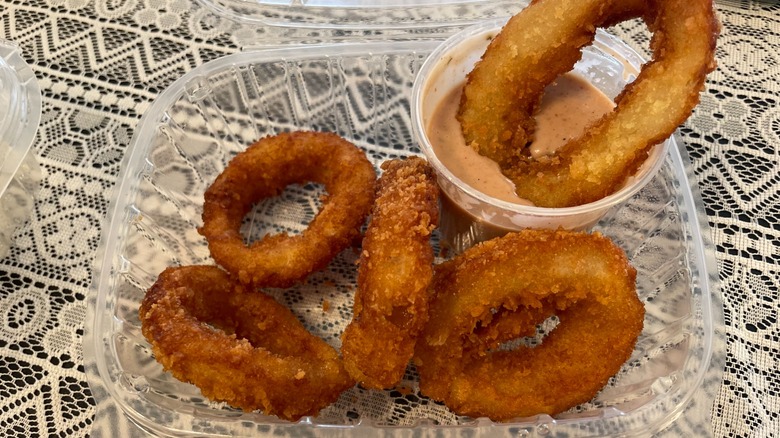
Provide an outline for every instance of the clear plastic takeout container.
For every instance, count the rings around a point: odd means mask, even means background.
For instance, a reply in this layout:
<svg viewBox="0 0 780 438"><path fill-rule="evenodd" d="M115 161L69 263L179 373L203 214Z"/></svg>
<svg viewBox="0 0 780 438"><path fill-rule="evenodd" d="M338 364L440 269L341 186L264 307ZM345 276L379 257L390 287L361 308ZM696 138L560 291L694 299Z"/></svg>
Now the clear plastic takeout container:
<svg viewBox="0 0 780 438"><path fill-rule="evenodd" d="M389 158L421 154L413 135L410 114L411 87L425 59L441 42L425 41L348 43L240 52L199 66L171 85L147 110L129 146L108 213L95 268L86 324L85 355L88 376L98 398L104 391L132 421L145 430L164 436L541 436L635 436L669 429L698 432L708 424L709 402L692 413L685 408L703 402L697 395L702 383L712 379L713 325L718 318L718 308L712 304L714 262L699 216L703 216L687 177L688 162L674 146L657 175L644 189L606 215L595 227L625 249L638 272L638 291L647 309L644 331L631 358L595 399L554 418L544 415L501 423L459 416L420 394L414 369L411 365L398 388L381 392L353 387L316 417L290 423L255 412L243 412L205 399L196 387L176 380L154 360L150 346L142 336L137 310L145 291L168 265L213 264L205 241L198 233L204 191L234 155L262 136L288 130L334 131L361 147L375 166ZM305 284L288 289L267 291L291 308L312 332L338 348L340 335L351 317L357 254L348 250L337 256L328 268L311 276ZM249 237L271 232L300 233L321 203L322 188L315 184L290 187L279 196L259 204L246 218L244 231Z"/></svg>
<svg viewBox="0 0 780 438"><path fill-rule="evenodd" d="M40 169L32 151L32 147L41 117L41 94L35 75L21 56L19 47L13 43L0 39L0 258L4 257L12 244L13 235L18 226L27 221L33 206L34 199L40 180Z"/></svg>

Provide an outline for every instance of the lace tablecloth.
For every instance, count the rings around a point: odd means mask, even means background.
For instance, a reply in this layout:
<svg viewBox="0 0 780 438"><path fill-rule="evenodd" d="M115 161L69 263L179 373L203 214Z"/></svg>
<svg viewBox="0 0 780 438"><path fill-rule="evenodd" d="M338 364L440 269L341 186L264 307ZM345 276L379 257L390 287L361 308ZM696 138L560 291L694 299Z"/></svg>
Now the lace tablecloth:
<svg viewBox="0 0 780 438"><path fill-rule="evenodd" d="M0 433L4 436L130 436L140 434L108 399L87 384L82 348L87 297L110 194L116 183L120 162L142 114L165 87L198 65L238 50L240 29L188 0L1 0L0 5L0 38L16 42L38 79L43 95L42 119L34 149L44 176L31 219L15 233L15 244L0 264ZM780 249L780 159L780 4L769 0L717 1L723 27L717 53L719 67L709 78L707 90L693 116L680 131L694 167L715 246L725 322L725 351L722 378L711 407L713 437L780 437L780 301L778 260ZM647 31L626 25L614 31L646 54Z"/></svg>

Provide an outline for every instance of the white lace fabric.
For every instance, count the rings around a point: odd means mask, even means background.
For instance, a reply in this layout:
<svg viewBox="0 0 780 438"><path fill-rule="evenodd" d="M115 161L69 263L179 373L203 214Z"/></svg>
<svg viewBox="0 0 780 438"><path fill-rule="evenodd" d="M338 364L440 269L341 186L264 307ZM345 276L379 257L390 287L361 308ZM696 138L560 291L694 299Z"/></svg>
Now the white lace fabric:
<svg viewBox="0 0 780 438"><path fill-rule="evenodd" d="M239 36L258 33L272 43L289 32L240 27L187 0L0 0L0 38L15 42L37 76L43 97L42 117L34 149L44 175L30 220L18 229L8 255L0 261L0 435L12 437L47 436L139 436L143 433L126 419L101 388L88 386L82 349L88 294L108 203L118 178L120 163L139 121L159 92L197 66L239 50ZM777 437L780 430L780 289L780 201L780 159L780 4L771 0L716 1L723 27L717 50L718 68L710 76L700 104L681 129L682 140L693 163L693 182L699 187L714 243L725 326L724 370L712 401L711 432L716 437ZM629 22L611 30L646 56L649 35L644 26Z"/></svg>

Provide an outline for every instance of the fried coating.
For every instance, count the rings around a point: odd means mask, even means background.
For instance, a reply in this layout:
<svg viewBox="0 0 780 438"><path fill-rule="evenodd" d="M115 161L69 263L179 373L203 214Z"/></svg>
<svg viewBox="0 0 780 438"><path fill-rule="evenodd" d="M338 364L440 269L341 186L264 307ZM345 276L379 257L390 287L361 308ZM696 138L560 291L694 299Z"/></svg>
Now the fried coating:
<svg viewBox="0 0 780 438"><path fill-rule="evenodd" d="M476 417L485 416L497 421L542 414L555 415L592 398L630 357L643 325L644 307L637 295L635 285L636 273L623 252L603 235L567 231L525 230L473 246L455 258L436 266L432 288L435 295L430 305L430 318L418 340L414 360L420 375L420 387L423 394L443 402L456 413ZM535 332L534 326L554 314L560 319L558 325L535 347L498 348L501 343Z"/></svg>
<svg viewBox="0 0 780 438"><path fill-rule="evenodd" d="M381 165L384 172L379 180L376 202L363 241L358 273L358 286L354 301L354 317L343 333L341 350L346 369L364 387L377 389L393 387L399 382L413 353L417 337L428 318L428 289L433 273L433 252L430 242L431 234L438 222L438 188L433 170L423 158L411 157L404 160L390 160Z"/></svg>
<svg viewBox="0 0 780 438"><path fill-rule="evenodd" d="M543 207L568 207L592 202L617 191L645 160L650 149L667 138L688 118L698 101L707 74L715 68L714 51L719 29L711 0L676 1L672 0L629 1L607 0L537 0L510 20L489 46L481 60L467 78L458 115L467 144L498 163L505 175L515 183L517 195ZM532 159L528 151L535 125L533 117L537 110L545 87L561 74L568 72L580 58L582 47L593 42L596 27L605 27L635 16L642 16L653 34L651 45L654 57L643 66L639 75L616 99L616 108L585 131L581 136L572 139L550 158Z"/></svg>
<svg viewBox="0 0 780 438"><path fill-rule="evenodd" d="M309 333L290 311L262 292L247 290L216 266L188 266L165 269L145 295L139 310L143 335L151 344L155 358L177 379L196 385L208 399L225 402L246 411L261 410L267 414L294 421L303 416L316 414L325 406L335 401L342 392L354 384L342 364L337 351L322 340Z"/></svg>
<svg viewBox="0 0 780 438"><path fill-rule="evenodd" d="M335 134L310 132L295 132L280 134L262 139L234 157L204 194L203 224L198 231L206 238L213 259L243 283L260 287L288 287L327 265L334 256L354 242L357 238L374 201L376 170L359 148ZM301 234L292 236L285 233L269 235L247 246L244 242L240 229L244 217L256 202L277 195L289 184L311 182L323 183L328 195L318 213Z"/></svg>

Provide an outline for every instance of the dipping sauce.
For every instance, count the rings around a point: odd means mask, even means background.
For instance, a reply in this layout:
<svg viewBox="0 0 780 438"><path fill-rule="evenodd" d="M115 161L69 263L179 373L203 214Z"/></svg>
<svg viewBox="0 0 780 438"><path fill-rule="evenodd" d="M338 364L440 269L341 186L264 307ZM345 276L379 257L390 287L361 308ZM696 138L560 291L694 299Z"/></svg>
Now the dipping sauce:
<svg viewBox="0 0 780 438"><path fill-rule="evenodd" d="M530 146L530 154L536 158L553 154L569 140L582 134L588 126L613 109L615 103L588 81L573 73L567 73L548 86L543 97L539 111L535 117L537 124L533 142ZM519 204L531 205L528 201L518 197L515 192L514 184L502 174L497 163L481 155L465 144L460 125L456 118L461 96L462 86L454 88L441 102L432 115L427 127L427 133L436 156L452 173L474 189L498 199Z"/></svg>

